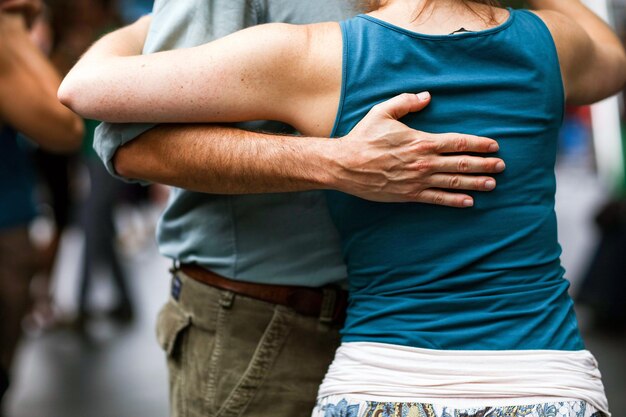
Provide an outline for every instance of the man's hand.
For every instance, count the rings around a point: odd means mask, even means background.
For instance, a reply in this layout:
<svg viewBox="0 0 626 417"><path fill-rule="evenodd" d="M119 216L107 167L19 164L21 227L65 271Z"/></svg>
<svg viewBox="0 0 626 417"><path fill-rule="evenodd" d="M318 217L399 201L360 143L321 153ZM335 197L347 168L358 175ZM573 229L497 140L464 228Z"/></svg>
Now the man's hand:
<svg viewBox="0 0 626 417"><path fill-rule="evenodd" d="M505 165L501 159L459 155L457 153L495 153L499 148L497 142L491 139L455 133L443 134L431 134L411 129L397 120L410 113L421 110L429 104L431 96L427 93L418 94L404 94L375 106L361 122L346 136L339 140L340 144L336 149L333 188L370 200L384 202L421 202L456 207L469 207L473 205L473 198L467 194L449 192L444 190L465 190L488 191L495 189L496 181L492 178L467 174L496 173L504 171ZM451 153L458 155L445 155Z"/></svg>
<svg viewBox="0 0 626 417"><path fill-rule="evenodd" d="M199 192L219 194L242 194L302 191L317 189L336 189L371 200L385 202L422 202L458 207L470 207L474 199L465 194L448 192L442 189L489 190L495 188L495 180L490 177L468 175L475 173L494 173L504 170L504 163L499 159L444 154L462 152L495 152L499 148L494 140L459 134L433 135L411 129L396 120L410 112L421 110L430 102L430 96L420 100L414 95L402 95L376 106L345 138L337 139L278 136L213 125L164 125L156 127L121 147L116 152L102 155L105 161L112 161L117 173L124 177L161 183ZM115 125L104 124L104 128L96 138L97 143L115 138ZM100 149L114 149L109 145L101 144Z"/></svg>
<svg viewBox="0 0 626 417"><path fill-rule="evenodd" d="M23 14L27 27L31 27L33 23L42 10L42 4L41 0L0 0L0 11L5 12Z"/></svg>

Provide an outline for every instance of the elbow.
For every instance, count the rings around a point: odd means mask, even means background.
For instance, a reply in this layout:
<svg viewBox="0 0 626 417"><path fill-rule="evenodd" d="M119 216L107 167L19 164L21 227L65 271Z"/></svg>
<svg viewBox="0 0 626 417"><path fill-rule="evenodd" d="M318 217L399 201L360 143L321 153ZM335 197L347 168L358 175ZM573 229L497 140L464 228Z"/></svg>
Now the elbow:
<svg viewBox="0 0 626 417"><path fill-rule="evenodd" d="M65 109L66 112L65 135L68 148L75 149L79 147L85 133L85 125L82 118L78 115L81 114L75 109L77 100L76 99L76 94L71 83L66 83L64 79L57 92L57 99L68 109Z"/></svg>
<svg viewBox="0 0 626 417"><path fill-rule="evenodd" d="M84 118L99 120L104 120L100 104L101 100L96 100L96 96L94 96L95 83L85 80L78 79L76 75L70 73L62 82L57 92L57 97L58 101L75 113Z"/></svg>
<svg viewBox="0 0 626 417"><path fill-rule="evenodd" d="M57 92L57 98L62 104L76 113L81 114L79 110L79 101L80 93L76 87L74 82L71 80L69 74L63 81L60 86Z"/></svg>

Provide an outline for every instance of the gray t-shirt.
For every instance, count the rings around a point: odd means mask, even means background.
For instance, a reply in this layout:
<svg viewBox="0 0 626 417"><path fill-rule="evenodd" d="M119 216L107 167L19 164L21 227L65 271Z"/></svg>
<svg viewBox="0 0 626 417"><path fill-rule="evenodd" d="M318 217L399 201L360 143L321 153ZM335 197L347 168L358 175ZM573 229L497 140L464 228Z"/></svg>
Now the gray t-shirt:
<svg viewBox="0 0 626 417"><path fill-rule="evenodd" d="M323 192L311 192L236 196L203 194L173 188L170 199L159 223L157 233L159 247L162 254L185 263L197 263L221 275L238 280L266 283L317 286L340 281L346 277L345 266L341 257L337 233L329 217ZM280 22L302 24L324 21L340 21L356 14L358 0L156 0L153 21L143 53L194 46L219 38L246 27L269 22ZM142 124L111 124L103 123L96 132L94 147L109 169L114 175L111 159L118 148L153 126ZM245 128L284 133L293 132L290 127L276 123L261 122L238 125Z"/></svg>

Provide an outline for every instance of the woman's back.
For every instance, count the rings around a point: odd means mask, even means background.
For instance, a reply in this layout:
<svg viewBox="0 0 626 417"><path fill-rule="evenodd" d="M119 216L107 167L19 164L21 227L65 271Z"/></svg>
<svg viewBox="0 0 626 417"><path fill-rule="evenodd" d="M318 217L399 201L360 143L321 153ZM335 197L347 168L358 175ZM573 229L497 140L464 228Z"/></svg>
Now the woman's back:
<svg viewBox="0 0 626 417"><path fill-rule="evenodd" d="M503 25L479 32L437 36L417 34L366 15L341 23L344 41L344 73L342 97L333 136L346 135L373 105L402 92L430 91L434 98L429 108L402 120L415 129L436 132L460 131L496 139L500 145L499 156L507 162L506 172L498 176L498 188L491 193L475 195L475 207L464 211L419 204L379 204L332 191L328 195L332 215L341 235L351 283L351 305L344 333L344 341L373 341L436 349L483 350L538 349L578 350L583 348L560 262L554 208L554 166L557 134L563 114L564 94L556 48L547 27L536 15L525 11L514 11Z"/></svg>

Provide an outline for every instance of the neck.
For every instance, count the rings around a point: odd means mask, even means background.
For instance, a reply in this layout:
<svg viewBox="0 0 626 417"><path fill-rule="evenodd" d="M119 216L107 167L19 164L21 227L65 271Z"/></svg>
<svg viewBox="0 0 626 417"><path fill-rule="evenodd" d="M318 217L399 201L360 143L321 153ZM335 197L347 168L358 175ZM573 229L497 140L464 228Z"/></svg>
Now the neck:
<svg viewBox="0 0 626 417"><path fill-rule="evenodd" d="M470 1L456 0L388 0L380 8L370 13L373 16L413 31L436 35L449 34L463 28L472 31L480 31L499 25L507 19L509 13L505 10Z"/></svg>

